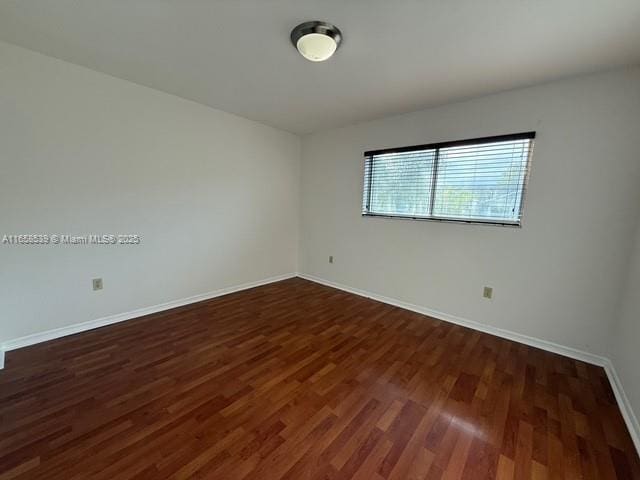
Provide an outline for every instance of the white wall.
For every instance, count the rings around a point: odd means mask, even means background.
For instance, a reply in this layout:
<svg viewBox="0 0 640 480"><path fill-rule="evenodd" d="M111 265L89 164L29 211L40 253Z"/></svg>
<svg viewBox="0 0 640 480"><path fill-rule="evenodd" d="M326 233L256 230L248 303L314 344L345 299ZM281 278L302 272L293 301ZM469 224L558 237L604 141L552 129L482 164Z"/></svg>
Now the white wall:
<svg viewBox="0 0 640 480"><path fill-rule="evenodd" d="M0 234L44 233L73 234L140 234L140 246L40 246L0 245L0 342L105 316L296 271L479 322L613 358L631 404L640 412L640 380L637 342L640 337L640 226L633 237L640 210L640 163L636 147L640 129L640 69L629 69L547 84L307 136L300 147L299 137L226 113L0 42ZM522 229L360 217L364 150L517 132L529 130L538 131ZM89 282L92 277L103 277L105 290L93 293ZM483 284L495 287L492 302L480 298Z"/></svg>
<svg viewBox="0 0 640 480"><path fill-rule="evenodd" d="M626 278L635 222L640 213L640 164L635 150L640 114L640 69L630 69L562 81L306 136L302 143L303 169L300 183L300 140L294 135L0 42L0 234L39 233L134 233L143 236L141 246L0 246L0 342L43 331L298 270L302 272L432 309L606 356ZM538 131L522 229L367 218L360 217L363 150L515 132ZM637 278L632 271L617 339L615 361L627 383L639 384L632 367L632 332L637 338ZM92 277L103 277L105 290L93 293L89 282ZM482 285L494 286L494 300L481 299ZM637 406L640 393L631 392Z"/></svg>
<svg viewBox="0 0 640 480"><path fill-rule="evenodd" d="M636 68L556 82L311 135L303 139L300 271L317 277L449 314L594 353L605 355L630 252L634 227L640 203L640 164L637 151L640 111L640 70ZM365 150L529 131L537 131L530 182L526 198L522 229L513 228L361 217L363 155ZM491 302L482 298L482 286L494 286L494 298ZM328 264L327 255L335 256L335 264Z"/></svg>
<svg viewBox="0 0 640 480"><path fill-rule="evenodd" d="M22 336L235 285L297 271L300 140L296 136L204 106L0 42L0 234L41 233L129 233L143 236L141 246L24 246L0 244L0 343ZM95 293L91 290L92 277L104 278L104 290Z"/></svg>
<svg viewBox="0 0 640 480"><path fill-rule="evenodd" d="M620 306L620 317L613 334L611 345L611 352L613 363L625 389L626 394L636 416L640 415L640 290L640 223L635 236L635 246L629 264L629 272L625 289ZM637 426L637 434L640 434L640 426Z"/></svg>

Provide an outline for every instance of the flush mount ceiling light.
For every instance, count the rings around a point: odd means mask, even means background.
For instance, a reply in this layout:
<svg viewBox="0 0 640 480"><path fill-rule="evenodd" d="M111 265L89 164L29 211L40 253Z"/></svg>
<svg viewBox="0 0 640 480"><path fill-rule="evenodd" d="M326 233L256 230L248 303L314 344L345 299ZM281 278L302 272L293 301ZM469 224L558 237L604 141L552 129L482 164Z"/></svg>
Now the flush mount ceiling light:
<svg viewBox="0 0 640 480"><path fill-rule="evenodd" d="M331 57L337 49L340 44L342 39L342 35L339 29L335 26L329 23L320 21L308 21L297 26L292 30L290 38L293 44L302 56L308 60L314 62L319 62L324 61Z"/></svg>

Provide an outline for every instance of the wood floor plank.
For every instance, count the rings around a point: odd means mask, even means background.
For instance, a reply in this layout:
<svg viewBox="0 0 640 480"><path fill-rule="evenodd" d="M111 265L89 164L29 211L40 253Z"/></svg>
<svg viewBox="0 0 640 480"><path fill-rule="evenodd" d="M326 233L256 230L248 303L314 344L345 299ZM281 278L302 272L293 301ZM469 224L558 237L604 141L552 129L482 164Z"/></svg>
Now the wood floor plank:
<svg viewBox="0 0 640 480"><path fill-rule="evenodd" d="M124 480L201 478L227 480L371 480L463 478L492 479L640 479L640 462L602 368L295 278L78 334L7 353L5 369L0 372L0 480Z"/></svg>

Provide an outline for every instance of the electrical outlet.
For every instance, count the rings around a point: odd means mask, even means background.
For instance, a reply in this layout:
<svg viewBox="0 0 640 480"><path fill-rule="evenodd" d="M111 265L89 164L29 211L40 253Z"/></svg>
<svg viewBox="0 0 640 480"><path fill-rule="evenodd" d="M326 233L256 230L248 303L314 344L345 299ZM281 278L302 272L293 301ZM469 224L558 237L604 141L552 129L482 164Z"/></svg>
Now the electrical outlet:
<svg viewBox="0 0 640 480"><path fill-rule="evenodd" d="M491 287L485 286L483 290L483 297L489 299L491 299L493 294L493 288Z"/></svg>
<svg viewBox="0 0 640 480"><path fill-rule="evenodd" d="M333 256L329 256L329 263L332 263L330 264L334 263L334 258Z"/></svg>
<svg viewBox="0 0 640 480"><path fill-rule="evenodd" d="M93 289L94 291L103 289L103 282L102 278L94 278L93 280L92 278L92 283Z"/></svg>

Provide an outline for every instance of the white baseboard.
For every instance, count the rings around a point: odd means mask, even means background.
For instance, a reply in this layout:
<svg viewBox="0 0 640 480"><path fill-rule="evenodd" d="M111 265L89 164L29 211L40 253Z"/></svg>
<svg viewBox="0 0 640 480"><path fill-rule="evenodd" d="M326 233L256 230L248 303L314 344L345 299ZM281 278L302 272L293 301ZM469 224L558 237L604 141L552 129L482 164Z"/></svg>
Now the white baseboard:
<svg viewBox="0 0 640 480"><path fill-rule="evenodd" d="M449 322L511 340L589 363L604 367L608 360L607 358L569 347L488 325L475 321L466 319L442 312L369 292L330 281L311 275L298 273L299 277L318 283L382 302Z"/></svg>
<svg viewBox="0 0 640 480"><path fill-rule="evenodd" d="M607 375L619 407L637 451L640 455L640 426L629 401L625 393L621 382L610 359L569 347L502 329L416 305L362 290L344 285L311 275L299 273L298 276L304 279L402 308L493 335L572 358L603 367Z"/></svg>
<svg viewBox="0 0 640 480"><path fill-rule="evenodd" d="M640 455L640 425L629 400L624 390L620 377L619 377L611 360L607 359L607 362L604 366L604 368L610 383L619 407L636 449Z"/></svg>
<svg viewBox="0 0 640 480"><path fill-rule="evenodd" d="M612 362L607 358L554 343L498 328L387 297L330 281L312 275L290 273L240 285L226 288L160 304L64 327L7 341L0 346L0 369L4 368L4 353L8 351L73 334L182 306L298 276L304 279L429 316L545 350L596 365L602 366L605 370L622 414L636 448L640 453L640 425L628 399Z"/></svg>
<svg viewBox="0 0 640 480"><path fill-rule="evenodd" d="M289 273L239 285L192 296L130 311L67 326L10 340L0 345L0 352L8 351L47 341L65 336L132 319L146 315L182 306L244 290L294 277L296 273ZM0 364L4 365L4 355Z"/></svg>

